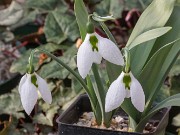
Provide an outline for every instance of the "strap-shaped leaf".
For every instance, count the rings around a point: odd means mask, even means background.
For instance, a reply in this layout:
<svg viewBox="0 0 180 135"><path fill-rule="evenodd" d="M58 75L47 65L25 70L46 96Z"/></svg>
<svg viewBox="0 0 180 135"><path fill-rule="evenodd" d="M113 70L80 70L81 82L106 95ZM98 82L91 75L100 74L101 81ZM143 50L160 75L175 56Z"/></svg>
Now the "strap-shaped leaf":
<svg viewBox="0 0 180 135"><path fill-rule="evenodd" d="M131 49L136 46L147 41L154 39L163 35L169 31L170 29L171 31L171 27L161 27L163 28L158 28L150 30L146 32L145 32L137 37L135 39L131 44L128 45L130 46L126 46L130 49Z"/></svg>
<svg viewBox="0 0 180 135"><path fill-rule="evenodd" d="M139 19L128 41L128 44L132 43L133 39L134 41L136 37L140 35L146 31L164 26L169 18L173 10L174 6L175 0L153 0L153 1L147 8L143 13ZM142 45L137 46L132 49L131 54L131 62L132 60L131 66L134 68L131 68L131 69L135 76L139 74L147 61L152 48L156 40L157 39L154 39L147 42L142 43Z"/></svg>
<svg viewBox="0 0 180 135"><path fill-rule="evenodd" d="M47 39L48 42L52 42L58 44L59 44L66 40L67 39L71 41L75 41L79 36L78 26L76 21L75 18L74 14L72 14L69 12L62 12L60 7L56 9L48 14L45 21L45 25L44 29L45 35Z"/></svg>
<svg viewBox="0 0 180 135"><path fill-rule="evenodd" d="M179 41L169 48L171 50L166 50L167 44L168 43L177 40L179 37L180 39L180 31L178 30L180 21L179 16L180 7L175 7L175 8L167 24L167 26L171 26L172 28L172 30L158 39L153 47L152 51L149 57L150 57L151 60L152 58L155 54L157 52L161 49L158 48L163 48L164 45L165 49L164 51L154 62L151 66L152 69L151 70L149 66L149 71L147 70L142 72L138 78L141 78L142 83L144 83L143 79L144 79L146 73L146 80L147 79L148 79L148 83L146 84L142 84L144 85L143 87L145 90L146 95L146 99L149 100L147 106L146 112L143 114L146 115L146 113L150 108L163 82L163 81L167 75L173 64L179 54L180 44L179 46L180 41ZM163 62L160 57L164 58ZM149 74L144 72L150 72L150 74L148 75ZM147 68L147 65L143 68ZM155 61L159 61L157 62L155 62ZM148 64L150 62L146 63Z"/></svg>
<svg viewBox="0 0 180 135"><path fill-rule="evenodd" d="M95 95L93 84L91 80L91 77L88 75L86 78L88 89L90 91L87 92L90 99L91 104L92 108L93 111L96 119L97 124L100 125L102 120L102 116L101 111L98 110L101 110L100 105L96 97L96 93Z"/></svg>
<svg viewBox="0 0 180 135"><path fill-rule="evenodd" d="M144 90L147 103L146 106L144 113L143 111L143 116L145 116L148 112L159 90L162 85L162 84L170 70L175 61L178 56L180 52L180 47L179 43L180 43L179 39L176 40L166 45L161 48L154 54L146 65L138 78L139 78L140 83L141 83Z"/></svg>
<svg viewBox="0 0 180 135"><path fill-rule="evenodd" d="M162 47L168 43L180 37L180 33L179 28L180 20L179 16L180 10L180 6L175 6L173 12L166 25L167 26L171 26L172 28L169 32L156 40L155 44L152 49L150 54L149 58L153 56L152 55Z"/></svg>
<svg viewBox="0 0 180 135"><path fill-rule="evenodd" d="M75 2L74 6L76 18L79 28L82 40L84 40L87 32L86 31L86 24L88 20L88 13L84 4L83 0L75 0Z"/></svg>
<svg viewBox="0 0 180 135"><path fill-rule="evenodd" d="M170 16L173 10L175 0L154 0L147 8L143 13L139 19L128 41L127 45L128 45L138 36L146 31L150 30L154 28L162 27L166 23Z"/></svg>
<svg viewBox="0 0 180 135"><path fill-rule="evenodd" d="M149 118L150 118L159 110L165 107L176 106L180 106L180 94L175 94L177 95L174 95L164 100L151 109L151 110L140 122L137 126L136 129L136 131L140 131L143 130L144 126L147 122Z"/></svg>

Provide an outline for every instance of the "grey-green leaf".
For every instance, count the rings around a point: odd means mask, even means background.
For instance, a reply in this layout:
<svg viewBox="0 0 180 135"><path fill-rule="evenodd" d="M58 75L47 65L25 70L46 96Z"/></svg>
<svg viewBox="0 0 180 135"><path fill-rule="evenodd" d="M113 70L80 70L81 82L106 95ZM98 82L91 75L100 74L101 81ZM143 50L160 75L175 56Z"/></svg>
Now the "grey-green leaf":
<svg viewBox="0 0 180 135"><path fill-rule="evenodd" d="M179 39L174 41L159 49L151 58L142 71L139 77L138 77L141 84L142 84L146 97L147 100L152 98L152 95L157 92L160 88L165 78L170 70L172 66L179 54L180 50L179 41L180 43ZM147 80L148 78L148 82Z"/></svg>
<svg viewBox="0 0 180 135"><path fill-rule="evenodd" d="M173 10L173 5L174 7L175 0L154 0L147 8L143 13L139 19L128 41L127 45L133 41L136 37L143 33L147 31L155 28L162 27L167 21Z"/></svg>
<svg viewBox="0 0 180 135"><path fill-rule="evenodd" d="M175 0L154 0L147 8L143 13L139 19L128 41L128 44L132 42L136 37L140 35L146 31L164 26L169 18L174 8L174 6ZM157 39L154 39L147 42L141 43L144 45L141 45L137 46L132 49L131 50L131 59L132 63L131 64L132 68L131 69L135 76L137 76L140 72L144 66L148 59L152 48L156 40ZM169 42L171 42L170 40Z"/></svg>
<svg viewBox="0 0 180 135"><path fill-rule="evenodd" d="M166 107L175 106L180 106L180 94L176 94L176 95L170 97L164 100L151 109L151 110L140 122L137 126L136 129L136 131L141 130L142 130L142 129L150 117L151 117L159 110Z"/></svg>
<svg viewBox="0 0 180 135"><path fill-rule="evenodd" d="M75 4L74 6L76 18L79 28L82 40L84 40L87 32L86 31L86 24L88 20L88 13L84 4L83 0L75 0Z"/></svg>
<svg viewBox="0 0 180 135"><path fill-rule="evenodd" d="M136 46L141 44L142 43L143 43L150 40L157 38L163 35L169 31L170 29L171 31L171 27L162 27L160 28L156 28L143 33L140 35L136 37L134 41L128 45L126 46L130 49L131 49Z"/></svg>

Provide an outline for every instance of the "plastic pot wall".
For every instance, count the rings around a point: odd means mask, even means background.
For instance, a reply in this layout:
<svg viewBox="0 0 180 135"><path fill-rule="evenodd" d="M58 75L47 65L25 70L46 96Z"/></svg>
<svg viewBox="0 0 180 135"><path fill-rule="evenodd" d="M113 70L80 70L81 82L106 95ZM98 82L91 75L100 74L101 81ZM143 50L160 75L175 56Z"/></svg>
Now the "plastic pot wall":
<svg viewBox="0 0 180 135"><path fill-rule="evenodd" d="M164 108L164 109L160 111L152 117L152 120L160 120L160 121L155 131L151 133L132 133L128 132L116 131L101 129L87 127L75 125L72 124L75 123L76 123L81 115L85 112L92 112L91 107L89 99L87 95L81 95L63 114L57 119L58 127L58 135L164 135L165 133L165 129L168 123L169 112L170 108ZM122 116L126 115L123 110L120 109L117 113L118 115Z"/></svg>

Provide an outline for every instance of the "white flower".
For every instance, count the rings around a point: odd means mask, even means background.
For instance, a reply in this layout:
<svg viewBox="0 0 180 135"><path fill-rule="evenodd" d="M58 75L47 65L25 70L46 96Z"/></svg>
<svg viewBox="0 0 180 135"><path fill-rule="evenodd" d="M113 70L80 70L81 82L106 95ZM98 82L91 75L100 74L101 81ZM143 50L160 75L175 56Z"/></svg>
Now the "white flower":
<svg viewBox="0 0 180 135"><path fill-rule="evenodd" d="M127 98L131 97L131 101L134 106L138 111L142 112L144 111L145 101L145 97L143 89L141 85L138 81L133 75L130 71L130 73L126 73L122 72L118 78L111 84L108 91L106 95L105 104L105 111L108 112L109 112L119 107L123 102L125 98ZM124 80L127 79L126 81L126 85L124 81ZM123 78L126 77L128 78ZM128 86L129 88L126 87Z"/></svg>
<svg viewBox="0 0 180 135"><path fill-rule="evenodd" d="M38 93L37 89L38 89L44 101L48 103L49 105L52 101L52 98L51 93L45 80L40 77L40 76L35 73L31 74L26 73L21 79L20 82L19 87L19 91L21 99L22 104L25 111L29 116L34 107L37 101L38 97Z"/></svg>
<svg viewBox="0 0 180 135"><path fill-rule="evenodd" d="M87 34L84 41L80 47L77 54L77 64L78 70L83 79L84 78L85 78L89 72L93 63L101 64L102 57L113 64L122 65L124 64L124 60L120 51L116 45L110 40L106 38L104 38L100 36L96 33L91 33L93 34Z"/></svg>

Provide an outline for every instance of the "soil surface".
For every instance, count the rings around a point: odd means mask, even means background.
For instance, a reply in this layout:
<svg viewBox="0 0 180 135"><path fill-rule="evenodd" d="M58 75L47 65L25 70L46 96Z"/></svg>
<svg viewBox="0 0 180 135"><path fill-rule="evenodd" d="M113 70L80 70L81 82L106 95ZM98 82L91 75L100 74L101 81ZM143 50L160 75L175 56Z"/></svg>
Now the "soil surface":
<svg viewBox="0 0 180 135"><path fill-rule="evenodd" d="M95 128L105 129L117 131L125 131L127 132L132 130L130 128L129 130L128 123L129 121L127 116L121 116L117 115L113 117L111 124L109 128L107 128L103 126L98 126L95 120L95 118L93 112L87 112L83 113L81 117L79 119L77 123L74 123L74 125L90 127ZM149 133L155 131L157 126L159 123L158 119L153 121L149 121L146 125L144 130L143 133Z"/></svg>

